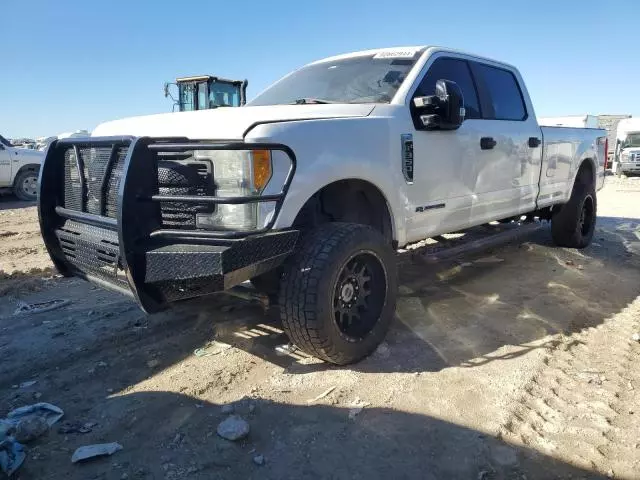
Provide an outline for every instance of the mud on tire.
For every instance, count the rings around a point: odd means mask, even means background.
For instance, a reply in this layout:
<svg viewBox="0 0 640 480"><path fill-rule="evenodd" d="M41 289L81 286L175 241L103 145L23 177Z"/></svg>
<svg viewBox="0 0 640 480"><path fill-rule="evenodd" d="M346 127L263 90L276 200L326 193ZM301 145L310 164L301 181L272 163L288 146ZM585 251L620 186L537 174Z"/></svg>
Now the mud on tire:
<svg viewBox="0 0 640 480"><path fill-rule="evenodd" d="M285 264L281 282L279 301L283 328L293 343L307 353L328 362L342 365L357 361L371 353L384 338L394 315L397 289L397 272L394 252L391 246L379 232L368 226L348 223L328 223L304 235L294 254Z"/></svg>
<svg viewBox="0 0 640 480"><path fill-rule="evenodd" d="M584 248L590 244L595 230L597 211L597 200L594 182L589 174L582 172L576 180L570 199L552 218L551 232L554 243L559 246L573 248Z"/></svg>

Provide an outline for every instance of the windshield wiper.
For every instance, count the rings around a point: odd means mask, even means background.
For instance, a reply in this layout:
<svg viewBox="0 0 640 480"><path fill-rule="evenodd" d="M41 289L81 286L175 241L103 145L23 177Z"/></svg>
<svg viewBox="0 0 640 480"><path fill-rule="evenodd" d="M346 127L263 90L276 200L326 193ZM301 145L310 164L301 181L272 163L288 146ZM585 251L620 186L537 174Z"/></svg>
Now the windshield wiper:
<svg viewBox="0 0 640 480"><path fill-rule="evenodd" d="M342 103L344 102L339 102L322 99L316 98L301 98L289 103L293 105L316 104L335 104Z"/></svg>

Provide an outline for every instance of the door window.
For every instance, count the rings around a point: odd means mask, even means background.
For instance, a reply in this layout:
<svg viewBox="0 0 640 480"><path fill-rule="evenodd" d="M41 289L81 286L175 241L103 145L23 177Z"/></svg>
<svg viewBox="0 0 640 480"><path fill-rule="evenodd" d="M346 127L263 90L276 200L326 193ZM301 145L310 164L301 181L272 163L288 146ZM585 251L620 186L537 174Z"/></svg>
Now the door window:
<svg viewBox="0 0 640 480"><path fill-rule="evenodd" d="M521 90L513 73L507 70L475 62L471 62L471 66L477 85L482 97L486 97L486 101L482 103L488 107L483 109L483 118L487 119L519 121L525 120L527 117L526 111Z"/></svg>
<svg viewBox="0 0 640 480"><path fill-rule="evenodd" d="M201 82L197 84L197 89L198 95L197 93L198 102L197 109L200 110L209 109L208 100L208 89L207 82Z"/></svg>
<svg viewBox="0 0 640 480"><path fill-rule="evenodd" d="M194 92L195 88L194 84L190 83L183 83L179 85L180 111L192 111L194 108Z"/></svg>
<svg viewBox="0 0 640 480"><path fill-rule="evenodd" d="M464 99L464 105L466 113L465 119L477 119L481 118L477 93L468 64L465 60L444 57L440 57L434 61L425 75L414 96L426 96L434 94L436 82L441 79L455 81L462 91Z"/></svg>

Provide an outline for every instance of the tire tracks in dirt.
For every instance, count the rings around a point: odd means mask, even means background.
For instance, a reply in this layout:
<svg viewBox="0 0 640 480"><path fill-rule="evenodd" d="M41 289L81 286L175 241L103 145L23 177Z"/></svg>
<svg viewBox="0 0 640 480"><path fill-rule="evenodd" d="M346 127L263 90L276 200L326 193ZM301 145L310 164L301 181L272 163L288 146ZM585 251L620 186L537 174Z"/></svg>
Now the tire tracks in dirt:
<svg viewBox="0 0 640 480"><path fill-rule="evenodd" d="M638 330L640 319L640 296L623 310L600 325L566 337L545 359L541 368L528 384L499 433L502 439L515 444L521 444L579 467L594 471L612 478L636 478L640 467L640 445L637 433L640 429L640 407L635 411L638 404L638 389L640 385L640 344L631 338Z"/></svg>

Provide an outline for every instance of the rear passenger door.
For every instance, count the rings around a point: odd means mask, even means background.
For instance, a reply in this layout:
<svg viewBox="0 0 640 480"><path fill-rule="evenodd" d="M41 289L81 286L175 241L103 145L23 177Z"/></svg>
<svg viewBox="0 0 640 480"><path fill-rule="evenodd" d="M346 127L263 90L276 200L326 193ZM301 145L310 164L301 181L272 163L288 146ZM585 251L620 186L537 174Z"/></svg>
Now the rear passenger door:
<svg viewBox="0 0 640 480"><path fill-rule="evenodd" d="M485 62L473 60L469 62L476 85L482 113L482 140L475 158L476 172L473 203L471 214L475 224L483 220L498 219L529 212L535 208L541 156L541 132L533 113L527 105L519 76L515 70Z"/></svg>

